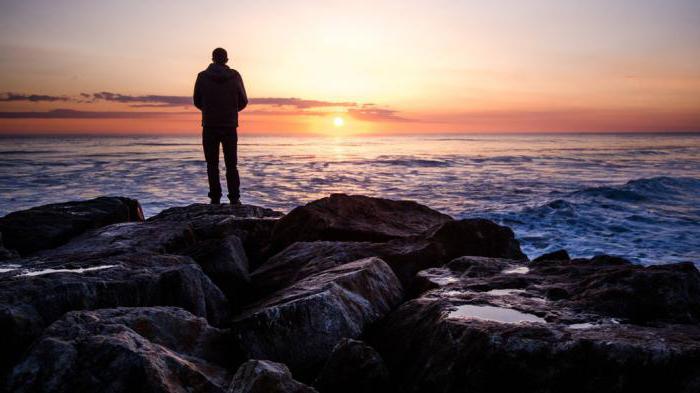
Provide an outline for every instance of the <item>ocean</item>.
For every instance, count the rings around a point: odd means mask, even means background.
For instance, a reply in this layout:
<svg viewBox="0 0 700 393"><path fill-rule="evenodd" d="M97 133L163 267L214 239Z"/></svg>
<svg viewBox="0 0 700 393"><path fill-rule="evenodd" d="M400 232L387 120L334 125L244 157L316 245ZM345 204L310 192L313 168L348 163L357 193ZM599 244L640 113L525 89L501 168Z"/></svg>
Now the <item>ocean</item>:
<svg viewBox="0 0 700 393"><path fill-rule="evenodd" d="M659 264L685 261L700 262L700 134L484 135L361 137L261 137L241 135L239 139L239 166L242 182L242 201L285 211L333 193L359 194L417 201L458 218L484 217L511 227L529 258L564 247L575 257L588 257L602 253L619 255L641 264ZM199 137L55 137L0 137L0 215L38 205L107 195L126 196L140 200L147 218L168 207L208 202L206 172Z"/></svg>

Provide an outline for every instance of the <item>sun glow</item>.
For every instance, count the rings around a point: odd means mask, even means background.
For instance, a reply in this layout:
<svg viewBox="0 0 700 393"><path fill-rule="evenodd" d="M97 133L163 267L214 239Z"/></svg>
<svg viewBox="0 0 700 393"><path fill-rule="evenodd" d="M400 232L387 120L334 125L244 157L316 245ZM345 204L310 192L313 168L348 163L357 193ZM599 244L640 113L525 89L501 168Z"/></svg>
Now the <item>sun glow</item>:
<svg viewBox="0 0 700 393"><path fill-rule="evenodd" d="M339 127L340 127L344 126L345 122L343 118L341 117L334 117L333 122L334 126Z"/></svg>

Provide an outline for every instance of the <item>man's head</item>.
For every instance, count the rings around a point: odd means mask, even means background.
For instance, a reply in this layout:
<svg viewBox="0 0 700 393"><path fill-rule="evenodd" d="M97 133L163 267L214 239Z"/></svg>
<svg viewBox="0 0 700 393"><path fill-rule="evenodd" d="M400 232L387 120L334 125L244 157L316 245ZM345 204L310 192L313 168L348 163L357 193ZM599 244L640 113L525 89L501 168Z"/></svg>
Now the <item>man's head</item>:
<svg viewBox="0 0 700 393"><path fill-rule="evenodd" d="M212 60L214 63L221 64L226 64L228 60L227 52L225 49L221 48L217 48L213 50L212 55Z"/></svg>

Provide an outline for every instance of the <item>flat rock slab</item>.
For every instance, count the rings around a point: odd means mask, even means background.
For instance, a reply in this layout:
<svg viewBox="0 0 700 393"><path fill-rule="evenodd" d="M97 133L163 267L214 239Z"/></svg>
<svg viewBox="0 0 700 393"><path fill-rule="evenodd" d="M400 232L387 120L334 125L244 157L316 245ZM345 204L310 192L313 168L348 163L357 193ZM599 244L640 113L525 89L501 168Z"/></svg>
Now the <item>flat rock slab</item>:
<svg viewBox="0 0 700 393"><path fill-rule="evenodd" d="M440 268L433 268L419 273L416 285L426 291L418 298L404 304L385 319L369 340L386 361L402 392L531 392L554 391L581 392L695 391L700 385L700 327L697 323L697 311L699 272L689 264L644 267L631 264L618 258L600 257L589 260L552 260L533 263L502 259L461 257ZM649 309L640 311L643 304L649 304Z"/></svg>
<svg viewBox="0 0 700 393"><path fill-rule="evenodd" d="M229 388L228 393L316 393L316 390L293 379L292 375L286 365L266 360L249 360L240 366L233 378Z"/></svg>
<svg viewBox="0 0 700 393"><path fill-rule="evenodd" d="M223 293L216 287L191 258L181 256L140 254L109 256L81 254L73 257L65 256L56 258L20 260L25 265L17 265L11 270L0 274L0 345L3 349L0 359L0 368L6 368L40 334L44 328L68 311L126 306L147 306L164 305L179 306L198 316L205 317L214 325L222 326L229 316L229 306Z"/></svg>
<svg viewBox="0 0 700 393"><path fill-rule="evenodd" d="M324 240L335 241L361 241L382 242L398 238L418 235L435 226L452 219L451 217L412 201L399 201L361 196L353 196L342 194L334 194L294 209L277 223L273 232L270 248L271 254L281 250L295 242Z"/></svg>
<svg viewBox="0 0 700 393"><path fill-rule="evenodd" d="M291 286L274 293L267 298L251 306L235 319L233 326L244 352L249 358L268 359L285 363L302 378L310 378L323 364L337 343L345 337L356 338L370 325L380 319L401 302L403 294L402 286L388 265L379 258L368 258L335 267L308 277Z"/></svg>
<svg viewBox="0 0 700 393"><path fill-rule="evenodd" d="M3 237L4 246L9 249L16 250L22 255L28 255L37 251L54 248L89 230L115 223L124 222L143 221L144 217L138 201L132 199L120 197L100 197L90 200L46 205L11 213L0 219L0 231Z"/></svg>
<svg viewBox="0 0 700 393"><path fill-rule="evenodd" d="M171 307L152 307L148 308L123 308L70 312L47 328L29 352L13 370L8 380L8 390L14 392L50 392L54 393L83 392L181 392L190 391L220 393L225 392L231 377L227 370L231 365L219 349L230 345L231 338L229 332L209 326L205 319L197 317L182 309Z"/></svg>

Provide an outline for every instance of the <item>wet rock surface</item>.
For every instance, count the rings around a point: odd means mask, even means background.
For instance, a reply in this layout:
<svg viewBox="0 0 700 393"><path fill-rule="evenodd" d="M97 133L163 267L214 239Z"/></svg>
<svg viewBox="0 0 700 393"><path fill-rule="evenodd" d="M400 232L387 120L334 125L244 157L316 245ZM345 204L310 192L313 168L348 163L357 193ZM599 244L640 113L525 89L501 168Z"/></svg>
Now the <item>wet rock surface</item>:
<svg viewBox="0 0 700 393"><path fill-rule="evenodd" d="M250 360L241 365L234 376L228 391L230 393L316 393L316 390L293 379L292 375L288 368L283 364L274 362L267 360Z"/></svg>
<svg viewBox="0 0 700 393"><path fill-rule="evenodd" d="M429 269L418 274L415 292L426 291L419 297L404 304L383 322L371 341L386 360L400 385L398 390L407 392L456 391L493 392L521 391L620 392L650 390L692 391L700 385L700 328L697 324L700 274L691 264L640 267L616 258L601 257L588 260L548 261L527 264L505 259L461 257L440 268ZM648 308L638 307L648 303Z"/></svg>
<svg viewBox="0 0 700 393"><path fill-rule="evenodd" d="M117 256L83 255L50 259L37 259L21 260L23 264L13 270L0 274L0 338L3 348L0 363L5 368L40 335L43 329L68 311L107 308L122 306L154 306L163 305L178 306L198 316L205 317L214 325L222 326L229 317L229 305L223 294L209 279L192 259L188 257L169 255L130 254Z"/></svg>
<svg viewBox="0 0 700 393"><path fill-rule="evenodd" d="M610 256L574 260L563 249L528 262L511 230L484 219L454 219L416 203L337 194L296 209L287 216L258 206L196 205L168 209L144 222L131 222L131 213L112 222L97 214L66 233L75 217L62 218L51 206L34 210L53 212L40 217L40 226L57 228L62 240L32 248L21 258L7 244L0 250L0 385L10 391L299 392L637 392L700 392L700 274L692 263L644 267ZM64 204L94 214L94 201ZM13 216L15 228L32 228ZM29 236L20 240L32 244L38 240ZM108 207L127 198L109 199Z"/></svg>
<svg viewBox="0 0 700 393"><path fill-rule="evenodd" d="M121 308L90 311L70 312L48 327L29 352L15 368L10 375L8 386L12 392L96 392L100 391L119 392L166 392L181 391L185 385L190 391L209 392L225 392L231 377L229 370L232 366L219 349L231 345L231 337L227 331L208 326L207 321L181 309L169 307L150 307L146 308Z"/></svg>
<svg viewBox="0 0 700 393"><path fill-rule="evenodd" d="M144 217L140 206L136 200L120 197L100 197L92 200L45 205L25 210L14 212L0 218L0 232L3 236L4 246L8 249L17 251L24 256L37 251L56 247L89 230L115 223L143 221Z"/></svg>

